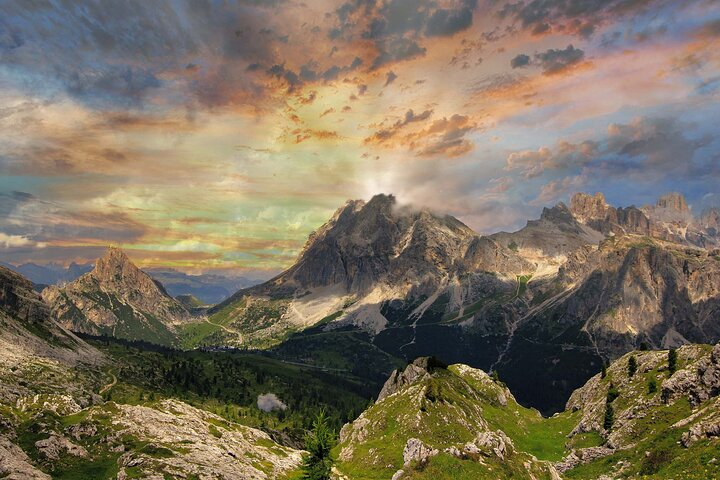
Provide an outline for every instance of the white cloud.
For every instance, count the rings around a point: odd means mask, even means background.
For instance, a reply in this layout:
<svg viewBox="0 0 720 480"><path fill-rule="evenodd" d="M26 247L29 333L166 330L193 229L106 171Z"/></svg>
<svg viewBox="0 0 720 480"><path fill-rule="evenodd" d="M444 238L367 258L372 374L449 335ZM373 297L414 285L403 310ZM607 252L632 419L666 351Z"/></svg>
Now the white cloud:
<svg viewBox="0 0 720 480"><path fill-rule="evenodd" d="M36 242L24 236L16 235L10 235L0 232L0 247L7 249L11 248L24 247L31 247L44 248L47 244L40 242Z"/></svg>

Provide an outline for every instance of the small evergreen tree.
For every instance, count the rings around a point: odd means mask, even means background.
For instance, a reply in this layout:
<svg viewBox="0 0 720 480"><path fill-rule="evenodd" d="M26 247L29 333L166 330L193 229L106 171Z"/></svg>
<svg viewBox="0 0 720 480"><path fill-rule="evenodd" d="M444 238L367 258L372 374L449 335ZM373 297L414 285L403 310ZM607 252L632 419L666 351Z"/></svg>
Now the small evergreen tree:
<svg viewBox="0 0 720 480"><path fill-rule="evenodd" d="M640 350L642 351L646 351L649 350L649 347L647 342L641 342L640 346Z"/></svg>
<svg viewBox="0 0 720 480"><path fill-rule="evenodd" d="M657 383L655 379L653 378L652 380L651 378L648 384L648 393L650 394L654 394L657 390Z"/></svg>
<svg viewBox="0 0 720 480"><path fill-rule="evenodd" d="M303 457L302 470L302 479L307 480L329 480L332 465L331 450L335 444L335 434L329 425L324 410L321 410L313 423L313 429L305 436L305 449L309 452Z"/></svg>
<svg viewBox="0 0 720 480"><path fill-rule="evenodd" d="M609 386L606 398L606 403L612 403L615 399L619 397L619 392L613 383L611 382Z"/></svg>
<svg viewBox="0 0 720 480"><path fill-rule="evenodd" d="M628 373L629 377L633 377L637 370L637 361L635 357L636 356L631 356L628 361Z"/></svg>
<svg viewBox="0 0 720 480"><path fill-rule="evenodd" d="M607 403L605 412L603 425L604 429L609 431L611 429L614 422L614 410L612 404Z"/></svg>
<svg viewBox="0 0 720 480"><path fill-rule="evenodd" d="M607 374L607 368L605 363L603 362L601 369L601 379L602 379L606 378Z"/></svg>
<svg viewBox="0 0 720 480"><path fill-rule="evenodd" d="M669 350L668 355L668 368L671 375L674 374L677 369L677 352L675 348Z"/></svg>

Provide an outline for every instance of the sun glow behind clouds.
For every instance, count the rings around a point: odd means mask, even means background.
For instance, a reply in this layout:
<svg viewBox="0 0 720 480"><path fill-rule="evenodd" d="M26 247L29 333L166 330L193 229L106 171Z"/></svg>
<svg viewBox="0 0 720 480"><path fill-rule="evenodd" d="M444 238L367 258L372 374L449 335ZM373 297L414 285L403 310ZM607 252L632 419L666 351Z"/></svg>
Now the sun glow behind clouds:
<svg viewBox="0 0 720 480"><path fill-rule="evenodd" d="M145 266L171 265L195 271L218 268L279 270L292 262L307 236L349 198L368 198L380 192L397 194L398 200L454 214L481 232L518 227L547 203L563 200L574 189L604 190L616 202L641 204L663 189L682 190L698 209L718 198L718 141L712 126L719 123L720 52L718 48L720 10L716 3L618 0L583 3L582 8L566 9L567 3L550 1L539 19L531 15L526 2L418 1L388 0L363 4L325 1L308 4L240 2L236 6L126 3L36 7L21 1L4 2L0 14L0 261L93 260L107 243L120 244ZM656 131L673 141L665 149L681 153L678 170L653 161ZM665 130L639 129L618 148L609 126L664 126ZM598 144L583 158L571 155L559 162L560 145ZM512 167L517 158L540 162L521 169ZM555 163L527 153L547 150ZM139 24L148 27L128 37L127 32Z"/></svg>

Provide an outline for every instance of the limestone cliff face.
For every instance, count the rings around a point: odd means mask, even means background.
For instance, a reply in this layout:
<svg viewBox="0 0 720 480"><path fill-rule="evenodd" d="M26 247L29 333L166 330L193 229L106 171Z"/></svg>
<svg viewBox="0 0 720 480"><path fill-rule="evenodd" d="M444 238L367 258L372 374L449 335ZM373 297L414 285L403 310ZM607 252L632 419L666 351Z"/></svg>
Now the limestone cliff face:
<svg viewBox="0 0 720 480"><path fill-rule="evenodd" d="M635 207L617 208L608 205L603 195L599 192L593 195L578 193L572 197L570 211L579 222L605 234L635 234L651 236L660 239L704 248L719 244L718 223L720 216L717 209L709 209L698 218L693 215L683 195L679 193L671 193L661 196L654 206L646 206L641 209Z"/></svg>
<svg viewBox="0 0 720 480"><path fill-rule="evenodd" d="M608 205L603 194L598 192L593 195L578 193L572 196L570 210L574 217L580 222L606 235L631 233L643 235L650 235L650 221L642 211L632 206L625 208L616 208Z"/></svg>
<svg viewBox="0 0 720 480"><path fill-rule="evenodd" d="M190 315L182 305L166 293L163 287L134 265L122 250L111 247L103 258L98 260L93 270L74 281L61 287L48 287L42 293L43 297L52 307L53 314L63 326L71 330L96 335L101 334L115 336L121 338L143 340L163 344L174 344L175 326L189 320Z"/></svg>

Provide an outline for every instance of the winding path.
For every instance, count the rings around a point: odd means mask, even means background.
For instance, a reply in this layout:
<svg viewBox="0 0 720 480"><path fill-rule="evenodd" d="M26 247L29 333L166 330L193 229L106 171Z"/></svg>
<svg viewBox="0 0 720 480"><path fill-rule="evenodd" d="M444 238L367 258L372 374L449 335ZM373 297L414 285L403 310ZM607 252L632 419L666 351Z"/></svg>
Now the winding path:
<svg viewBox="0 0 720 480"><path fill-rule="evenodd" d="M104 386L99 390L99 394L101 395L111 388L117 384L117 378L114 373L113 373L109 371L108 373L112 376L112 381Z"/></svg>
<svg viewBox="0 0 720 480"><path fill-rule="evenodd" d="M243 342L243 338L242 334L238 331L217 323L211 322L209 318L205 316L204 320L208 323L214 326L220 327L221 329L230 334L235 335L238 337L240 344L244 343Z"/></svg>

